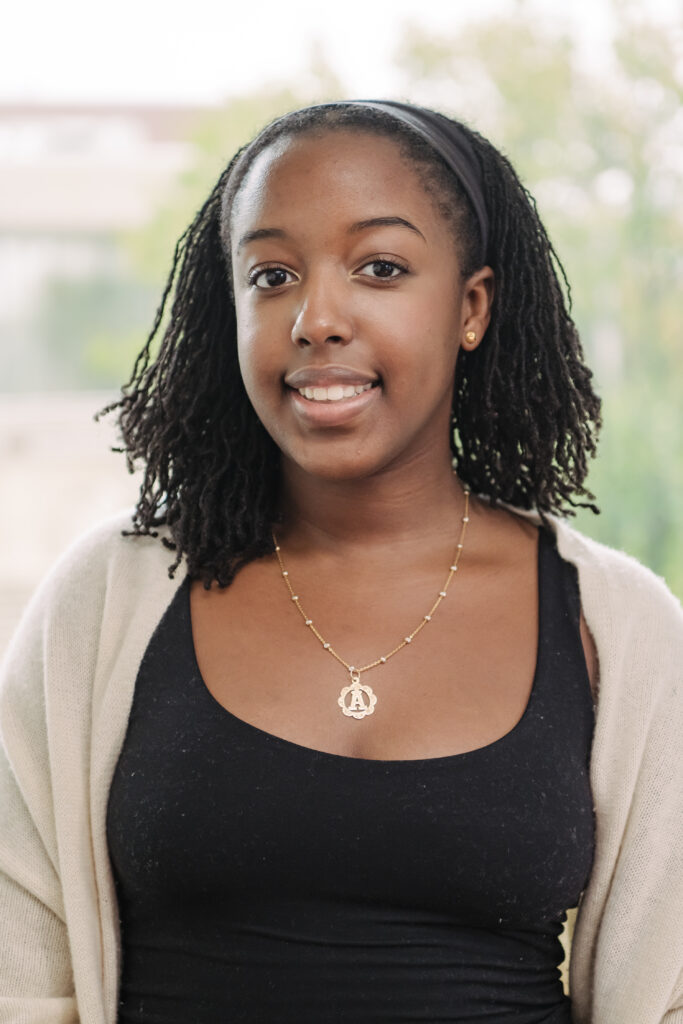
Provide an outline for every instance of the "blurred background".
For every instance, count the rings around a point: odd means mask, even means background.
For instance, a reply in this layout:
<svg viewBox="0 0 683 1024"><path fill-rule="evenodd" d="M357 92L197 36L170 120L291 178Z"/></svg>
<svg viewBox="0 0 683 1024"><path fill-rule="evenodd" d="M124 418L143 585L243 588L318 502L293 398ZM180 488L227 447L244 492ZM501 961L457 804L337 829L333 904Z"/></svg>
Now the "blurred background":
<svg viewBox="0 0 683 1024"><path fill-rule="evenodd" d="M601 450L588 480L603 511L599 518L582 512L577 522L588 534L640 557L683 597L683 414L680 297L683 223L683 17L678 0L578 0L566 6L551 0L485 0L427 5L416 0L328 5L299 0L235 5L204 0L188 3L120 0L114 8L73 0L29 0L5 13L0 66L0 653L34 585L68 543L92 523L135 501L138 481L126 473L123 457L108 451L115 440L112 424L92 422L94 412L117 394L150 327L176 242L234 150L274 116L299 105L343 97L405 99L438 107L472 123L508 154L536 201L572 284L574 314L603 397L605 422Z"/></svg>

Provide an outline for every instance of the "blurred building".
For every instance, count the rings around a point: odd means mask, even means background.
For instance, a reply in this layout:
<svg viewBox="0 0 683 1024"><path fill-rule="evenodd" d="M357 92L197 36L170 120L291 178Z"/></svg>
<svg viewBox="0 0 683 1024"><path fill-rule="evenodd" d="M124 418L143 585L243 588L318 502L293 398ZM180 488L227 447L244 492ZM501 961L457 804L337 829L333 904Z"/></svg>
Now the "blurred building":
<svg viewBox="0 0 683 1024"><path fill-rule="evenodd" d="M0 105L0 356L0 391L51 386L50 373L56 371L42 345L39 311L51 282L115 277L121 273L122 250L117 241L122 233L140 228L154 216L180 173L191 164L194 148L190 141L205 112L202 108Z"/></svg>

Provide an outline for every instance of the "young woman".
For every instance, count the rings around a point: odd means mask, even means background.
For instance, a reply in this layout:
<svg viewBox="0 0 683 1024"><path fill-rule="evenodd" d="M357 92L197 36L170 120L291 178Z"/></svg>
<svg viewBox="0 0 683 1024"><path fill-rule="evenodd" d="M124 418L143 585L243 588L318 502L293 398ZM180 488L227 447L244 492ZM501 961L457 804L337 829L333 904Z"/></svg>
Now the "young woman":
<svg viewBox="0 0 683 1024"><path fill-rule="evenodd" d="M0 716L0 1022L102 1024L251 1022L489 1021L678 1024L683 1021L680 742L683 615L662 582L636 563L575 533L560 514L592 499L583 484L599 424L599 405L556 274L557 261L531 201L505 158L475 132L432 111L393 102L346 102L306 108L275 121L234 158L180 243L160 314L117 409L128 460L143 459L146 473L136 513L102 526L67 555L33 602L5 665ZM559 982L560 934L567 909L580 903L567 999Z"/></svg>

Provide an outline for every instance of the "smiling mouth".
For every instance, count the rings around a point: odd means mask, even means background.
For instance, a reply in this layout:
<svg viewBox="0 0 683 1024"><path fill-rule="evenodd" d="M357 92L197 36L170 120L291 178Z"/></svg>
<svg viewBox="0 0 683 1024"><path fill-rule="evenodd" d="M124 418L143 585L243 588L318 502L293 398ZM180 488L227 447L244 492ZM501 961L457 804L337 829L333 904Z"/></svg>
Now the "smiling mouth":
<svg viewBox="0 0 683 1024"><path fill-rule="evenodd" d="M301 397L314 402L325 402L332 403L355 397L372 388L377 386L378 382L359 385L345 385L337 384L327 387L305 387L295 389Z"/></svg>

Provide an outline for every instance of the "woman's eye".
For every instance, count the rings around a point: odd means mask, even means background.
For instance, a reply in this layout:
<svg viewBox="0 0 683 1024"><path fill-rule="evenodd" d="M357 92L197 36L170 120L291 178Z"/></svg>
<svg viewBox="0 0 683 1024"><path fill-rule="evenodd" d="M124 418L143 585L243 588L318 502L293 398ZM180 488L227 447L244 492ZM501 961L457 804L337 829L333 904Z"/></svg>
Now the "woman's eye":
<svg viewBox="0 0 683 1024"><path fill-rule="evenodd" d="M267 267L255 271L249 275L249 284L256 287L264 290L277 288L294 280L294 276L291 272L280 267Z"/></svg>
<svg viewBox="0 0 683 1024"><path fill-rule="evenodd" d="M377 279L390 279L399 277L406 272L406 268L393 261L382 259L376 259L366 264L360 268L359 273L362 276L366 276Z"/></svg>

